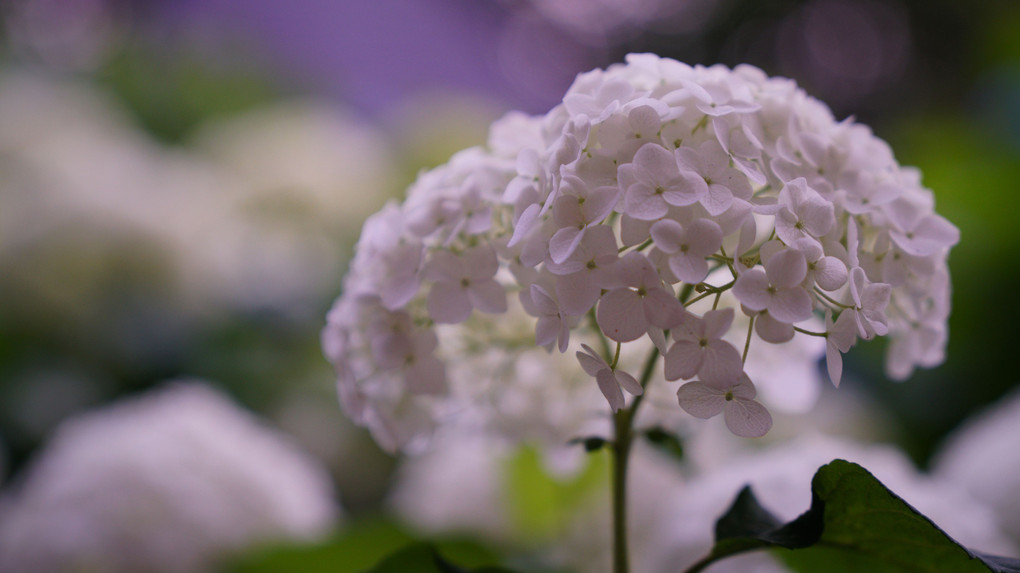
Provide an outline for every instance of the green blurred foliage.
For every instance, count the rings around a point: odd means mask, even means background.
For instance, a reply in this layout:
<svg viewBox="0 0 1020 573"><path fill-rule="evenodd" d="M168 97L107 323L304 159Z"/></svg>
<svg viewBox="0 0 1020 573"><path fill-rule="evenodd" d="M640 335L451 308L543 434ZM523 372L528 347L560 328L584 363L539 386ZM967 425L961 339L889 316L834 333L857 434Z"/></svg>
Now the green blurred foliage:
<svg viewBox="0 0 1020 573"><path fill-rule="evenodd" d="M209 119L248 110L280 99L286 92L263 70L241 64L245 60L239 56L227 57L220 63L198 52L159 49L140 41L121 47L96 74L97 81L113 90L135 115L140 124L151 134L164 141L179 143L188 136L192 129Z"/></svg>
<svg viewBox="0 0 1020 573"><path fill-rule="evenodd" d="M608 490L608 479L610 467L610 455L605 448L586 455L579 470L570 477L558 478L550 474L539 450L533 447L523 446L506 463L506 499L512 522L525 542L540 542L559 537L569 526L569 519L576 517L579 509L595 500L603 499Z"/></svg>

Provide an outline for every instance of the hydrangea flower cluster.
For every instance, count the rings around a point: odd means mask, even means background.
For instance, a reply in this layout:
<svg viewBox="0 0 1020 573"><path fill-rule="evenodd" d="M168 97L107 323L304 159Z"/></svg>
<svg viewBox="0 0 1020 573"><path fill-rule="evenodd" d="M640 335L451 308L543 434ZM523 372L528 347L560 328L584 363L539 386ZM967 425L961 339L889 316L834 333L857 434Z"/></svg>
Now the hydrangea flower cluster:
<svg viewBox="0 0 1020 573"><path fill-rule="evenodd" d="M921 186L919 172L899 166L886 143L852 120L836 122L828 108L786 79L768 77L755 67L695 67L649 54L633 54L621 64L579 75L560 104L540 118L511 113L492 126L487 147L466 149L441 166L420 176L402 205L390 204L367 221L342 294L329 314L322 343L337 372L343 408L391 449L406 446L449 410L450 398L462 389L448 386L441 342L442 325L464 325L505 312L514 297L535 320L534 344L565 353L578 338L588 343L576 349L580 367L592 377L614 411L626 405L624 394L641 395L649 376L626 369L619 348L642 343L664 357L662 375L676 383L679 407L700 419L722 414L734 434L760 437L772 426L769 411L756 399L755 374L743 368L750 345L783 343L797 336L823 337L831 382L840 382L843 356L857 340L889 335L888 374L896 379L943 361L950 290L946 259L959 231L935 212L933 194ZM741 324L744 348L723 339L735 324Z"/></svg>

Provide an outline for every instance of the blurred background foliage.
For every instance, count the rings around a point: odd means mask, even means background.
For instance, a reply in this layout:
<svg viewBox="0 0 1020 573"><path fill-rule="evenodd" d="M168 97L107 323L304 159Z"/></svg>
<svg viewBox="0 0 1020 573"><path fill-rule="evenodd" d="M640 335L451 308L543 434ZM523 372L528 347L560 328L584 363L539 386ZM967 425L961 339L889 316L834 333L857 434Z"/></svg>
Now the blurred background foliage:
<svg viewBox="0 0 1020 573"><path fill-rule="evenodd" d="M377 513L395 462L343 419L333 397L332 375L319 350L318 335L364 216L406 187L420 169L443 162L457 149L484 142L486 124L510 108L542 113L556 103L577 72L619 61L625 53L649 51L693 63L755 64L770 74L790 76L832 107L837 117L855 116L889 141L901 163L920 167L941 212L961 229L962 242L951 252L954 298L947 363L896 385L883 378L881 343L864 344L849 355L850 384L867 390L893 423L892 436L923 467L947 431L1020 383L1015 364L1018 271L1015 262L1020 240L1016 186L1020 178L1020 4L1009 0L805 0L406 0L280 3L269 0L10 0L1 4L0 94L28 75L67 89L97 94L146 149L204 164L217 159L203 138L209 126L293 100L326 102L381 147L378 171L348 184L335 175L336 196L290 209L272 202L267 234L332 224L322 233L288 235L286 253L311 253L309 264L329 275L274 296L232 297L201 286L212 279L183 266L158 233L65 210L58 193L36 195L50 167L30 164L18 109L0 110L0 444L0 476L15 476L61 419L176 377L208 378L297 437L331 466L346 511L357 516ZM555 527L549 504L577 502L554 482L543 482L527 451L514 461L510 481L529 492L517 518L524 530ZM262 264L237 272L253 288L293 269ZM231 241L274 249L258 241L260 219L242 210L247 228ZM208 207L191 197L166 218L200 216ZM78 179L103 170L103 164L67 166ZM143 176L132 190L143 203L151 185ZM308 211L334 213L311 224ZM59 121L46 128L62 132L75 126ZM373 208L349 207L358 194ZM88 110L66 122L95 120ZM409 534L401 532L384 537L384 545Z"/></svg>

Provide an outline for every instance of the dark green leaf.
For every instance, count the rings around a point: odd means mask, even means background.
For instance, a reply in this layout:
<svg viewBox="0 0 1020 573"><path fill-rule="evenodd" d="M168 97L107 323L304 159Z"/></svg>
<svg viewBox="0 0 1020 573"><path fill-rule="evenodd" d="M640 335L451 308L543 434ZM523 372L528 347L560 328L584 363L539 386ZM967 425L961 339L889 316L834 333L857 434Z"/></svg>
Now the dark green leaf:
<svg viewBox="0 0 1020 573"><path fill-rule="evenodd" d="M682 459L684 451L682 442L678 436L659 427L655 427L646 431L644 434L646 438L653 446L676 459Z"/></svg>
<svg viewBox="0 0 1020 573"><path fill-rule="evenodd" d="M818 470L812 482L812 505L808 511L789 523L783 524L759 504L749 487L742 490L731 507L716 523L716 544L709 555L687 570L693 573L724 557L751 550L772 547L780 558L796 571L825 571L829 573L849 573L859 571L874 573L942 573L947 571L965 573L1020 573L1020 560L978 555L961 546L926 517L892 492L861 466L841 460L836 460Z"/></svg>
<svg viewBox="0 0 1020 573"><path fill-rule="evenodd" d="M608 441L603 438L592 436L593 437L581 438L575 438L570 440L569 443L573 445L582 444L586 451L590 453L600 450L608 444Z"/></svg>
<svg viewBox="0 0 1020 573"><path fill-rule="evenodd" d="M449 562L441 555L434 545L427 543L414 543L386 557L366 573L513 573L509 570L497 567L489 566L471 569L462 568Z"/></svg>

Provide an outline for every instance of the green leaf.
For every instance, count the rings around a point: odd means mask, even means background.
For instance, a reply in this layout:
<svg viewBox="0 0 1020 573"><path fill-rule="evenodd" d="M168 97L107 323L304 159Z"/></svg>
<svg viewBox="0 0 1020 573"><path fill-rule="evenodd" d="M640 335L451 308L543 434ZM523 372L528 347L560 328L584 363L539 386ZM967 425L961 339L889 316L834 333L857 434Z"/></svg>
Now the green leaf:
<svg viewBox="0 0 1020 573"><path fill-rule="evenodd" d="M683 459L684 451L682 442L678 436L660 427L652 427L643 433L648 442L662 452L677 460Z"/></svg>
<svg viewBox="0 0 1020 573"><path fill-rule="evenodd" d="M382 519L369 519L348 524L332 538L316 544L279 545L257 549L221 565L218 570L241 573L362 573L381 564L383 560L396 555L403 549L422 544L420 539L396 523ZM446 559L451 559L462 567L477 567L499 561L499 557L495 551L471 539L460 537L444 537L439 539L431 538L429 546Z"/></svg>
<svg viewBox="0 0 1020 573"><path fill-rule="evenodd" d="M745 487L730 508L716 523L716 543L709 555L688 569L688 573L694 573L727 556L760 548L774 548L775 554L796 571L825 571L829 573L849 573L859 571L874 573L941 573L949 571L964 573L1020 573L1020 560L980 555L968 550L950 537L931 521L891 491L861 466L842 460L836 460L818 470L812 482L812 505L808 511L785 525L758 503L750 489Z"/></svg>
<svg viewBox="0 0 1020 573"><path fill-rule="evenodd" d="M588 453L596 452L609 444L609 443L606 439L596 436L590 436L592 437L580 438L576 438L569 440L568 444L575 445L579 444L582 445Z"/></svg>
<svg viewBox="0 0 1020 573"><path fill-rule="evenodd" d="M421 543L412 544L386 557L374 567L364 573L512 573L510 570L491 566L469 569L462 568L447 561L431 543Z"/></svg>

